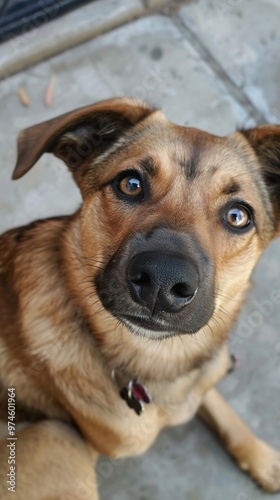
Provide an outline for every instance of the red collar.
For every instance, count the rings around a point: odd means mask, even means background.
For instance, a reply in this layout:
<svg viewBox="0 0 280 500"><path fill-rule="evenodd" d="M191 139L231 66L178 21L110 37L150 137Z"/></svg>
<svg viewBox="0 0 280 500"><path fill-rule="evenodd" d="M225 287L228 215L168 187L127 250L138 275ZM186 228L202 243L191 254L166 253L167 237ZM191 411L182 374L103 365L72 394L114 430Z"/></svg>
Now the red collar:
<svg viewBox="0 0 280 500"><path fill-rule="evenodd" d="M148 390L145 385L140 382L135 378L134 378L129 381L127 386L122 387L119 392L122 399L125 400L129 408L134 409L137 415L141 415L145 409L144 403L148 404L153 400ZM111 374L113 380L115 381L115 371L113 370Z"/></svg>

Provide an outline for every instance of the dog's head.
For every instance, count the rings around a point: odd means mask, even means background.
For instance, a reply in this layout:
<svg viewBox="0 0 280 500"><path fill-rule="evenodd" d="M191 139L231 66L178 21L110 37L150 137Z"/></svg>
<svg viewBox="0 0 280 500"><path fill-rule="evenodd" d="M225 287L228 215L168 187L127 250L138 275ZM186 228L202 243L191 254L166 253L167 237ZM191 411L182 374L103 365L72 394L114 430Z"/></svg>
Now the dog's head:
<svg viewBox="0 0 280 500"><path fill-rule="evenodd" d="M29 170L44 152L54 153L68 165L82 193L83 203L80 213L80 242L90 285L96 292L98 300L114 320L125 324L130 331L155 339L176 334L197 332L216 317L218 311L230 311L239 300L248 283L249 277L261 252L279 232L280 194L280 126L265 126L220 137L192 128L178 126L170 122L161 111L152 108L140 101L126 98L116 98L83 108L27 129L20 134L18 161L13 178L19 178Z"/></svg>

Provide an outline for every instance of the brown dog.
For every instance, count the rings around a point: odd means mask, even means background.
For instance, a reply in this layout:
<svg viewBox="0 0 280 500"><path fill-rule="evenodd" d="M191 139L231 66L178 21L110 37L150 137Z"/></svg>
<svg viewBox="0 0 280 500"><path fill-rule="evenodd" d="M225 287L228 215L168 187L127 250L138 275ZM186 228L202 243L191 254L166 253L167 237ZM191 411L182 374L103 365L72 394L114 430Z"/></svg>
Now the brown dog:
<svg viewBox="0 0 280 500"><path fill-rule="evenodd" d="M229 370L231 363L226 344L228 333L250 285L250 275L262 251L280 231L280 126L264 126L221 138L195 129L178 126L168 121L163 113L137 100L116 98L80 109L25 130L19 135L18 160L13 177L17 179L26 173L44 152L52 152L68 164L83 196L82 207L72 216L47 219L9 231L0 237L0 384L4 437L1 470L5 472L0 488L1 499L10 498L6 473L10 473L11 457L6 438L7 421L12 422L12 405L7 415L7 388L15 388L17 424L16 435L16 499L97 499L93 462L99 453L117 457L143 453L152 443L163 428L188 421L198 412L216 430L235 459L266 491L280 490L280 454L254 436L213 387Z"/></svg>

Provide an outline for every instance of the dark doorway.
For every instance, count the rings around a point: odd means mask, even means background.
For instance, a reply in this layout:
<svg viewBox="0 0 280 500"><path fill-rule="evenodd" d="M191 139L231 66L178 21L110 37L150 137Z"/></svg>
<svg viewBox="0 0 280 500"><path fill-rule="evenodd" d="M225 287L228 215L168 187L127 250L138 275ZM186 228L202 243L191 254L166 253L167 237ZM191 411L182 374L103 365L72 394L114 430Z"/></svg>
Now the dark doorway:
<svg viewBox="0 0 280 500"><path fill-rule="evenodd" d="M84 4L95 0L0 0L0 42L4 42L17 35L22 35L35 28L58 17L63 14Z"/></svg>

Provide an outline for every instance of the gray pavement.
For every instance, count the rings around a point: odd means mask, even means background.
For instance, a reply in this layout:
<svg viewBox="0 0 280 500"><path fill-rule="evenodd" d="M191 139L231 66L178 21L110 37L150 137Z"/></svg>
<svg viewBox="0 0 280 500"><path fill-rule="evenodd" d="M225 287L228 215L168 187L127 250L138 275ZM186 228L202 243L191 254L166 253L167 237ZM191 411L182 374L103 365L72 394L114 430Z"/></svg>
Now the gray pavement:
<svg viewBox="0 0 280 500"><path fill-rule="evenodd" d="M57 32L51 24L39 29L34 37L34 45L51 36L53 43L63 36L63 43L55 56L0 81L0 147L2 156L0 174L0 231L35 219L57 214L70 213L80 204L80 196L62 162L46 154L31 172L18 182L11 182L10 178L16 157L16 136L20 129L69 110L110 96L127 94L145 99L163 109L171 119L181 124L192 125L221 135L226 134L241 126L248 126L261 121L280 121L280 90L278 77L280 66L280 37L279 33L280 0L204 0L184 3L168 10L170 16L159 13L149 14L146 2L118 2L120 16L111 28L104 24L106 33L101 35L100 23L95 23L99 30L87 35L74 49L69 28L74 23L84 23L85 31L99 8L99 19L115 18L116 11L108 9L109 1L91 4L67 21L61 19L52 22L61 24ZM124 500L246 500L267 499L271 496L263 493L238 469L209 430L196 420L189 425L166 430L146 455L123 461L114 461L102 456L98 465L101 499ZM238 369L221 384L221 390L239 413L261 437L280 449L280 310L273 307L268 313L264 303L273 290L279 289L280 269L280 240L276 240L265 253L254 274L254 287L231 336L232 349L239 359ZM55 74L57 79L53 106L48 108L44 105L43 95L51 74ZM10 69L13 62L22 58L21 69L31 62L24 42L17 53L10 51ZM16 90L23 86L31 99L31 105L26 109L19 101ZM0 61L5 51L1 46ZM158 4L155 0L150 0L149 5ZM42 49L45 58L50 55ZM279 493L272 498L280 500ZM63 52L63 47L73 47ZM72 33L78 32L73 25ZM256 327L256 312L259 319Z"/></svg>

